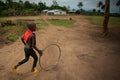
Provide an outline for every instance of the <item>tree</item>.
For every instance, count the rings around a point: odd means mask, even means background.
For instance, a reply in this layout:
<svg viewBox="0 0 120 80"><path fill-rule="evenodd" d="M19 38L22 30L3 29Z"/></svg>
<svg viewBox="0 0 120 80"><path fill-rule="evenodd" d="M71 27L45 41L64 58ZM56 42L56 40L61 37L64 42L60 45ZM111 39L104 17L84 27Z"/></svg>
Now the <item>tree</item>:
<svg viewBox="0 0 120 80"><path fill-rule="evenodd" d="M0 15L1 15L3 10L5 10L5 6L4 2L0 0Z"/></svg>
<svg viewBox="0 0 120 80"><path fill-rule="evenodd" d="M29 9L32 8L32 4L28 1L25 1L24 5L24 9L25 8Z"/></svg>
<svg viewBox="0 0 120 80"><path fill-rule="evenodd" d="M13 4L12 5L13 1L14 0L6 0L6 7L8 8L12 8Z"/></svg>
<svg viewBox="0 0 120 80"><path fill-rule="evenodd" d="M99 12L102 12L100 11L105 9L105 6L102 1L99 1L97 5L98 9L99 7Z"/></svg>
<svg viewBox="0 0 120 80"><path fill-rule="evenodd" d="M20 10L23 10L24 8L24 4L22 0L19 0Z"/></svg>
<svg viewBox="0 0 120 80"><path fill-rule="evenodd" d="M55 6L58 6L58 4L56 0L53 0L53 4L51 5Z"/></svg>
<svg viewBox="0 0 120 80"><path fill-rule="evenodd" d="M101 2L100 0L97 5L97 7L101 7L103 4L102 0Z"/></svg>
<svg viewBox="0 0 120 80"><path fill-rule="evenodd" d="M102 5L101 8L103 11L105 9L105 5Z"/></svg>
<svg viewBox="0 0 120 80"><path fill-rule="evenodd" d="M3 1L0 1L0 13L1 11L2 10L3 10L5 5Z"/></svg>
<svg viewBox="0 0 120 80"><path fill-rule="evenodd" d="M110 0L105 0L105 8L104 15L103 28L103 36L106 36L108 33L108 28L109 16L110 3Z"/></svg>
<svg viewBox="0 0 120 80"><path fill-rule="evenodd" d="M19 11L18 9L19 15L23 15L24 13L23 12L24 8L24 4L22 0L19 0L18 4L19 2Z"/></svg>
<svg viewBox="0 0 120 80"><path fill-rule="evenodd" d="M38 6L36 5L38 4L33 3L31 4L33 9L36 11Z"/></svg>
<svg viewBox="0 0 120 80"><path fill-rule="evenodd" d="M60 8L60 9L65 11L68 12L70 10L65 6L61 7Z"/></svg>
<svg viewBox="0 0 120 80"><path fill-rule="evenodd" d="M77 6L79 7L80 10L83 6L83 3L81 2L79 2Z"/></svg>
<svg viewBox="0 0 120 80"><path fill-rule="evenodd" d="M93 9L93 13L97 12L96 11L96 9Z"/></svg>
<svg viewBox="0 0 120 80"><path fill-rule="evenodd" d="M11 11L12 9L13 13L10 13L15 16L15 15L19 15L20 13L19 9L20 11L20 4L17 2L13 2L12 5L13 3ZM9 11L10 11L10 10L9 9Z"/></svg>
<svg viewBox="0 0 120 80"><path fill-rule="evenodd" d="M116 6L118 6L119 7L119 11L120 13L120 0L118 0L118 3L117 1Z"/></svg>
<svg viewBox="0 0 120 80"><path fill-rule="evenodd" d="M60 7L57 2L56 0L53 0L53 4L51 5L50 9L60 9Z"/></svg>
<svg viewBox="0 0 120 80"><path fill-rule="evenodd" d="M46 3L44 3L40 1L38 4L38 11L40 11L40 12L46 8Z"/></svg>

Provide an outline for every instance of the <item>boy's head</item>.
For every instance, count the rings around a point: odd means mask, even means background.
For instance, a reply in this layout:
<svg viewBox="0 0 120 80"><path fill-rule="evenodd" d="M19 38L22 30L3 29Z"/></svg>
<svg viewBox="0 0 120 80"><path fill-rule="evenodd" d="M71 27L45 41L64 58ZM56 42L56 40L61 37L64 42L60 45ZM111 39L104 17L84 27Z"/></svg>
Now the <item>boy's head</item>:
<svg viewBox="0 0 120 80"><path fill-rule="evenodd" d="M33 22L27 22L27 26L29 30L30 29L32 31L36 31L36 24Z"/></svg>

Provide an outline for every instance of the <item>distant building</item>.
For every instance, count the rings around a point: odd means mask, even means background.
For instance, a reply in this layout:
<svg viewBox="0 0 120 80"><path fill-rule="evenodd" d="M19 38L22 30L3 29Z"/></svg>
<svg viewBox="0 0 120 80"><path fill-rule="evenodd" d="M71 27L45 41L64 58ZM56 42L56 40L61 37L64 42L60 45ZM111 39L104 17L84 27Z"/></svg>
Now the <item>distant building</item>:
<svg viewBox="0 0 120 80"><path fill-rule="evenodd" d="M76 14L76 11L68 11L68 14Z"/></svg>
<svg viewBox="0 0 120 80"><path fill-rule="evenodd" d="M46 13L50 10L46 9L41 12L43 14L48 14Z"/></svg>
<svg viewBox="0 0 120 80"><path fill-rule="evenodd" d="M56 9L47 11L46 10L46 14L51 15L66 15L66 11L64 11L59 9Z"/></svg>

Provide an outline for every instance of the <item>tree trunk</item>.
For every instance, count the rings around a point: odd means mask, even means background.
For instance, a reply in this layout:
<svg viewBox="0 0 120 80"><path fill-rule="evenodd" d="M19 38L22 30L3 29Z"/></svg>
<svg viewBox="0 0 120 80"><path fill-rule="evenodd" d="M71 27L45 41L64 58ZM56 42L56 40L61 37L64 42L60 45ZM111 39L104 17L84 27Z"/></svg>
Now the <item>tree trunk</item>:
<svg viewBox="0 0 120 80"><path fill-rule="evenodd" d="M109 16L109 12L110 4L110 0L105 0L105 7L104 16L103 29L103 34L106 35L108 34L108 28Z"/></svg>

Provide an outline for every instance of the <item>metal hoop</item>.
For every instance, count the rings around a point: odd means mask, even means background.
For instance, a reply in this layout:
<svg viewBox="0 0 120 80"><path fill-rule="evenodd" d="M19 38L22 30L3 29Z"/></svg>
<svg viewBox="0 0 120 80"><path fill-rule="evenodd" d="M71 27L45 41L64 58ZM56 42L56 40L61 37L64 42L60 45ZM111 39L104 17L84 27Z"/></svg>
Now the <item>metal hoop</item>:
<svg viewBox="0 0 120 80"><path fill-rule="evenodd" d="M41 64L41 57L43 57L39 55L39 65L41 68L42 69L48 71L53 69L58 65L61 55L61 50L59 45L55 44L51 44L47 46L41 51L44 52L48 47L53 46L57 46L59 50L59 55L57 60L55 64L52 65L47 67L43 67Z"/></svg>

